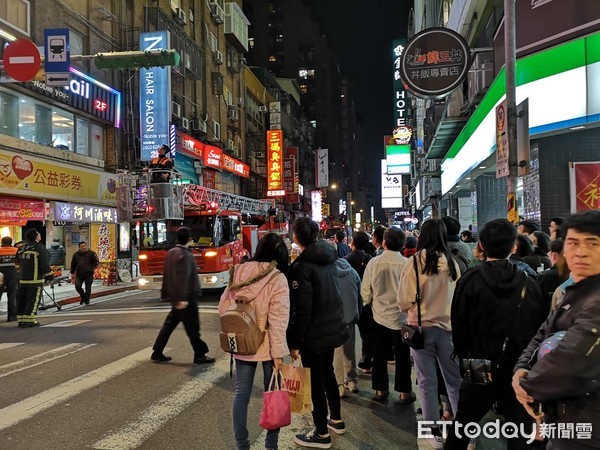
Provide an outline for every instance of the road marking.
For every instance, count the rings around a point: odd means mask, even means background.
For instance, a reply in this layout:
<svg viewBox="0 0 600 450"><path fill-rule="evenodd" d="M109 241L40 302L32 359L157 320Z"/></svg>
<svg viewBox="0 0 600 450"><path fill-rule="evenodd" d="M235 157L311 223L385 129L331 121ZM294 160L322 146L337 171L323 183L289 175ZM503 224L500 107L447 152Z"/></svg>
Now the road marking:
<svg viewBox="0 0 600 450"><path fill-rule="evenodd" d="M0 409L0 430L6 429L34 416L43 411L63 402L69 398L73 397L110 379L122 374L143 362L148 361L148 356L151 351L151 347L140 351L96 369L45 391L4 408Z"/></svg>
<svg viewBox="0 0 600 450"><path fill-rule="evenodd" d="M229 372L229 357L218 359L216 363L206 370L198 374L191 380L182 385L176 392L156 402L149 407L135 420L114 431L92 445L92 448L104 450L115 449L124 450L137 448L170 420L176 417L210 390L222 378L226 377Z"/></svg>
<svg viewBox="0 0 600 450"><path fill-rule="evenodd" d="M18 346L25 344L23 343L0 343L0 350L2 350Z"/></svg>
<svg viewBox="0 0 600 450"><path fill-rule="evenodd" d="M63 321L47 324L48 325L43 325L42 328L51 327L69 327L79 325L83 323L90 322L90 320L65 320L67 321Z"/></svg>
<svg viewBox="0 0 600 450"><path fill-rule="evenodd" d="M64 313L59 314L60 317L78 317L92 315L109 315L132 314L164 314L169 312L171 308L160 309L152 308L154 309L142 310L98 310L90 311L90 310L78 312ZM218 314L218 310L214 309L208 309L200 308L200 312L208 314Z"/></svg>
<svg viewBox="0 0 600 450"><path fill-rule="evenodd" d="M35 62L34 57L32 56L22 56L18 57L16 56L14 57L9 57L8 59L11 65L12 64L31 64Z"/></svg>
<svg viewBox="0 0 600 450"><path fill-rule="evenodd" d="M65 346L44 352L15 362L0 366L0 378L46 363L80 351L98 344L94 343L85 345L81 343L72 343ZM61 353L65 351L68 353Z"/></svg>

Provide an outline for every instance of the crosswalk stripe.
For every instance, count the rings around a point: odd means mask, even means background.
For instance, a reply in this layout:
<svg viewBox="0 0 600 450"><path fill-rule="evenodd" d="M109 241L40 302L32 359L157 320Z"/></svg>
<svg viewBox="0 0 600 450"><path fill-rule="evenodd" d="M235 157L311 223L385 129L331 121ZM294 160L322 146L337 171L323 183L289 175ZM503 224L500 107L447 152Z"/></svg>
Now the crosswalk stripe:
<svg viewBox="0 0 600 450"><path fill-rule="evenodd" d="M79 325L91 321L89 320L65 320L67 321L63 321L51 323L43 326L43 328L50 327L55 327L64 328Z"/></svg>
<svg viewBox="0 0 600 450"><path fill-rule="evenodd" d="M96 345L95 343L85 345L81 343L73 343L54 349L11 363L0 366L0 378L46 363L80 351Z"/></svg>
<svg viewBox="0 0 600 450"><path fill-rule="evenodd" d="M49 389L4 408L0 409L0 431L8 428L64 401L123 373L148 360L152 348L147 348L132 354Z"/></svg>
<svg viewBox="0 0 600 450"><path fill-rule="evenodd" d="M180 389L168 396L156 402L149 407L134 421L127 424L106 436L92 445L93 449L106 450L115 449L124 450L137 448L170 420L174 418L199 399L207 392L222 378L229 374L229 358L220 358L211 367L197 375L191 380L182 385Z"/></svg>
<svg viewBox="0 0 600 450"><path fill-rule="evenodd" d="M2 350L18 346L25 344L23 343L0 343L0 350Z"/></svg>
<svg viewBox="0 0 600 450"><path fill-rule="evenodd" d="M79 310L79 312L63 313L59 312L51 316L45 316L42 318L49 317L79 317L83 316L106 315L142 314L167 314L171 308L161 309L151 308L153 309L141 310L120 310L122 309L114 310ZM218 310L214 309L208 309L200 308L200 313L211 314L218 314Z"/></svg>

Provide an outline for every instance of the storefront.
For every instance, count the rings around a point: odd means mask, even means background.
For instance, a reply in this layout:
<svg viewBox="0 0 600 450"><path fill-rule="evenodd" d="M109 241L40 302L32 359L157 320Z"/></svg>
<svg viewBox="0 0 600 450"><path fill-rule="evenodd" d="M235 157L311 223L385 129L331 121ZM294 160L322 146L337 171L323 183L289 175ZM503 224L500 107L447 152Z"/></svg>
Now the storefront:
<svg viewBox="0 0 600 450"><path fill-rule="evenodd" d="M520 179L520 211L524 217L540 222L545 226L553 215L566 215L571 211L569 176L572 162L598 161L597 144L600 132L600 85L597 81L600 76L600 33L595 33L520 59L517 64L517 104L528 99L530 146L529 175ZM480 226L491 218L505 215L506 179L495 177L496 151L496 108L505 98L505 76L503 70L492 84L483 100L451 147L442 163L442 193L447 197L465 190L472 191L474 213Z"/></svg>

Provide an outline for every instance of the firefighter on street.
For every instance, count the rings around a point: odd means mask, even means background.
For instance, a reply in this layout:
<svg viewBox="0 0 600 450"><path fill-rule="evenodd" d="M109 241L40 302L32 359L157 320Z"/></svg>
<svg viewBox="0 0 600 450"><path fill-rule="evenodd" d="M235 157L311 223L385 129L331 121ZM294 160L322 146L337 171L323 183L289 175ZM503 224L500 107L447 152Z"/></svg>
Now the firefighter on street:
<svg viewBox="0 0 600 450"><path fill-rule="evenodd" d="M43 291L44 281L53 281L53 273L50 267L48 252L44 245L40 243L41 239L40 233L34 229L30 229L26 234L27 243L21 248L18 254L18 259L20 267L19 293L17 309L17 314L18 326L22 328L36 327L41 324L35 319Z"/></svg>

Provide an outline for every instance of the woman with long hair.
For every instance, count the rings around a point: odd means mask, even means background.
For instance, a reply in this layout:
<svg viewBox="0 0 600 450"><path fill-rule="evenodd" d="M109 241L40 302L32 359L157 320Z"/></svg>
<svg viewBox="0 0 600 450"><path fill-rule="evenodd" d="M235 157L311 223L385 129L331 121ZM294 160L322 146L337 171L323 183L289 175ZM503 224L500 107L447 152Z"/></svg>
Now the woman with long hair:
<svg viewBox="0 0 600 450"><path fill-rule="evenodd" d="M451 304L456 282L460 275L458 264L454 260L451 252L447 246L447 232L443 220L432 219L423 223L416 254L409 259L401 274L397 299L400 309L407 314L407 324L419 326L416 299L418 282L420 297L421 327L425 344L423 350L410 349L417 372L419 395L423 413L423 420L434 423L440 420L438 390L438 379L436 375L436 363L438 361L452 409L456 414L461 380L458 362L452 359L453 348L450 315ZM433 438L426 439L433 448L442 448L441 430L433 428Z"/></svg>
<svg viewBox="0 0 600 450"><path fill-rule="evenodd" d="M274 233L269 233L260 239L253 258L245 263L231 267L229 285L222 294L218 309L219 315L223 316L230 306L239 298L251 300L249 304L254 311L257 324L261 330L266 331L264 340L254 355L234 355L236 368L236 385L233 400L233 425L237 450L250 449L250 444L247 423L247 410L252 391L254 377L258 362L262 363L265 390L267 390L273 371L279 371L282 364L282 358L290 353L285 339L289 317L290 304L288 283L286 277L289 261L288 249L284 241ZM279 430L268 430L265 441L266 449L277 449Z"/></svg>

